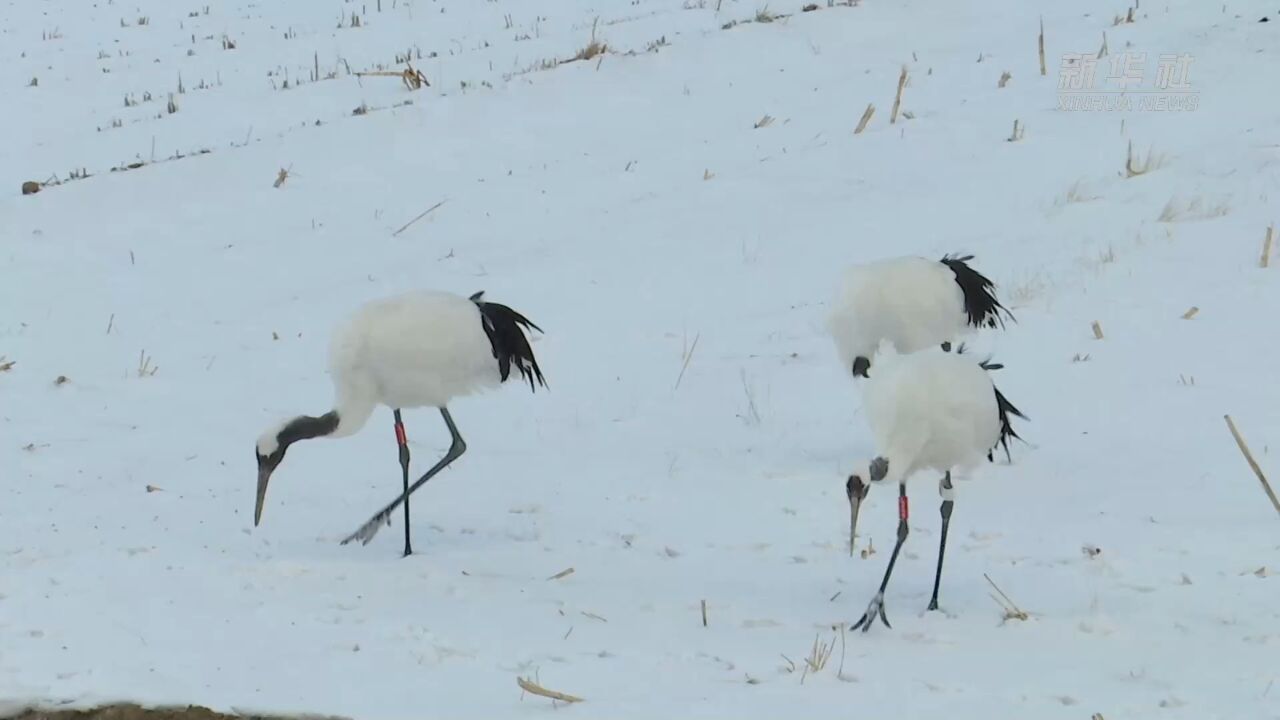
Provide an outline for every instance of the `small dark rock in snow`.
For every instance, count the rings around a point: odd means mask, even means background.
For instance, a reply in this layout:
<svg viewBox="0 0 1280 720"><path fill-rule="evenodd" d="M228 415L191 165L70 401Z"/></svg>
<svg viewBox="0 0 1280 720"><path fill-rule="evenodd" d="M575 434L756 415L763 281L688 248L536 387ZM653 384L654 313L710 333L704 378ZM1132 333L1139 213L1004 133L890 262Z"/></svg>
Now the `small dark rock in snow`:
<svg viewBox="0 0 1280 720"><path fill-rule="evenodd" d="M29 195L37 193L42 189L40 183L33 181L22 182L21 189L23 195Z"/></svg>

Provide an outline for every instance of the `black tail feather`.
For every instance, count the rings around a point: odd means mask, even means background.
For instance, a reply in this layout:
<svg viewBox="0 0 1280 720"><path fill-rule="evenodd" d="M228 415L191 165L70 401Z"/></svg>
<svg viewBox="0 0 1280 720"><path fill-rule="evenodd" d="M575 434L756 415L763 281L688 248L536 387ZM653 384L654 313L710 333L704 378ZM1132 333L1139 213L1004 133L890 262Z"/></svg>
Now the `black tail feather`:
<svg viewBox="0 0 1280 720"><path fill-rule="evenodd" d="M1000 427L1000 434L996 445L989 450L987 455L989 462L994 462L994 451L996 447L1003 447L1006 453L1006 459L1011 462L1011 456L1008 445L1010 438L1023 440L1011 426L1010 415L1026 420L1026 416L1007 399L993 384L997 405ZM979 362L979 366L988 372L1004 368L1003 364L993 362L989 356L987 359ZM956 354L964 354L967 349L964 343L960 343L955 350Z"/></svg>
<svg viewBox="0 0 1280 720"><path fill-rule="evenodd" d="M986 327L1004 327L1004 320L1001 316L1001 311L1010 320L1014 320L1012 313L1002 306L994 294L994 283L989 279L965 263L973 259L973 255L960 256L946 255L940 261L952 270L963 295L965 310L970 325L977 328Z"/></svg>
<svg viewBox="0 0 1280 720"><path fill-rule="evenodd" d="M532 392L536 392L535 379L537 384L546 387L546 383L527 338L521 328L532 328L542 333L541 328L515 310L505 305L481 300L484 291L480 291L469 297L480 309L483 320L483 327L492 347L494 357L499 363L501 380L505 382L509 378L511 365L514 364L521 374L529 383Z"/></svg>
<svg viewBox="0 0 1280 720"><path fill-rule="evenodd" d="M996 388L995 392L1000 424L1000 432L998 445L1004 447L1007 461L1012 462L1008 444L1010 438L1021 440L1023 439L1012 429L1010 415L1026 420L1026 416L1019 410ZM994 462L994 455L995 445L988 452L988 462Z"/></svg>

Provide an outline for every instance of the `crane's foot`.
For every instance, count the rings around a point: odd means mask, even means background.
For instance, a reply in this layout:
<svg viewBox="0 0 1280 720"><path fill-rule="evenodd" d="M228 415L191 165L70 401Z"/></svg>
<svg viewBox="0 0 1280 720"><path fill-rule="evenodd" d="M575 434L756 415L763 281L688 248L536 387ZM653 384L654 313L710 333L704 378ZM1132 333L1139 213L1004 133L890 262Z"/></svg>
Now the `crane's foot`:
<svg viewBox="0 0 1280 720"><path fill-rule="evenodd" d="M357 531L341 541L341 545L346 545L355 540L360 540L362 545L367 545L377 533L384 522L389 526L390 524L390 513L380 513L372 518L363 525Z"/></svg>
<svg viewBox="0 0 1280 720"><path fill-rule="evenodd" d="M874 623L877 616L887 628L892 629L885 613L883 592L877 592L870 602L866 611L860 620L854 624L853 629L856 630L861 629L864 633L868 631Z"/></svg>
<svg viewBox="0 0 1280 720"><path fill-rule="evenodd" d="M939 607L936 595L931 600L927 608L927 611L938 611Z"/></svg>

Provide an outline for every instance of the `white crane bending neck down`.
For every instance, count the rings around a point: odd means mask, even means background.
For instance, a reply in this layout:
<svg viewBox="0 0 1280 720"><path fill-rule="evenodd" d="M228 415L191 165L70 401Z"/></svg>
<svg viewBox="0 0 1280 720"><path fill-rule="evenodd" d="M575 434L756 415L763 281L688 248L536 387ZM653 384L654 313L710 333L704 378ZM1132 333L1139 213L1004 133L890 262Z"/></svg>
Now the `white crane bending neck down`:
<svg viewBox="0 0 1280 720"><path fill-rule="evenodd" d="M408 495L465 452L466 446L446 406L451 400L500 385L508 379L513 365L536 393L536 384L547 386L523 329L539 327L509 306L482 300L483 290L467 298L447 292L414 291L366 303L336 329L329 345L329 368L335 391L335 408L319 416L301 415L273 425L256 442L258 477L254 524L259 525L269 479L293 442L318 437L336 438L354 434L366 424L377 404L392 408L404 486L403 493L342 543L359 538L366 545L398 505L404 502L405 556L411 554ZM410 487L409 483L409 452L400 409L415 407L437 407L453 439L446 456Z"/></svg>
<svg viewBox="0 0 1280 720"><path fill-rule="evenodd" d="M841 362L856 377L867 377L874 353L882 341L890 341L900 353L907 354L931 347L950 349L952 343L982 327L1003 327L1002 313L1011 321L1014 316L996 299L993 282L967 264L974 256L946 255L938 261L916 256L895 257L852 266L842 276L838 293L826 325L836 345Z"/></svg>
<svg viewBox="0 0 1280 720"><path fill-rule="evenodd" d="M954 354L935 348L899 356L889 347L882 348L876 372L864 384L864 405L877 450L877 457L859 466L845 484L850 507L850 550L852 555L861 501L868 495L870 484L897 483L899 487L899 521L897 540L879 589L856 627L867 631L877 616L889 627L884 608L884 594L897 557L908 533L907 480L918 471L931 470L944 474L940 480L942 528L934 587L928 610L936 610L946 539L955 498L950 472L972 469L1001 442L1006 448L1009 437L1018 438L1010 423L1010 416L1026 418L995 386L987 372L1003 367L965 355L963 345Z"/></svg>

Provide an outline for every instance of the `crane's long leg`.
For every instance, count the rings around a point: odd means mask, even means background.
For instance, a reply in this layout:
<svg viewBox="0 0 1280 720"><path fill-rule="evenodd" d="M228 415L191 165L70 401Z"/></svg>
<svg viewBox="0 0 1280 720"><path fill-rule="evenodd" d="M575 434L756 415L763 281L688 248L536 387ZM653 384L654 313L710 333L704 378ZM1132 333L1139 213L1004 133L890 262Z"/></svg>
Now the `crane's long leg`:
<svg viewBox="0 0 1280 720"><path fill-rule="evenodd" d="M909 511L905 485L900 483L899 504L899 524L897 534L897 540L878 591L871 601L866 611L860 620L854 625L852 629L860 629L864 632L868 631L872 625L877 615L886 627L891 627L884 610L884 594L900 550L906 539L909 531L908 524Z"/></svg>
<svg viewBox="0 0 1280 720"><path fill-rule="evenodd" d="M416 490L444 468L461 456L466 451L466 445L446 407L441 407L440 412L452 436L452 443L446 455L397 498L376 514L359 529L342 541L344 545L358 538L365 546L369 543L384 522L389 522L390 514Z"/></svg>
<svg viewBox="0 0 1280 720"><path fill-rule="evenodd" d="M401 412L398 408L394 410L395 428L396 437L399 449L399 460L402 468L404 495L404 525L405 539L404 556L409 556L412 552L410 536L410 505L408 496L409 478L410 454L407 442L407 438L401 416Z"/></svg>
<svg viewBox="0 0 1280 720"><path fill-rule="evenodd" d="M954 504L954 496L950 472L948 471L940 482L939 491L943 498L940 511L942 521L940 542L934 588L928 610L938 610L938 597L949 524Z"/></svg>

